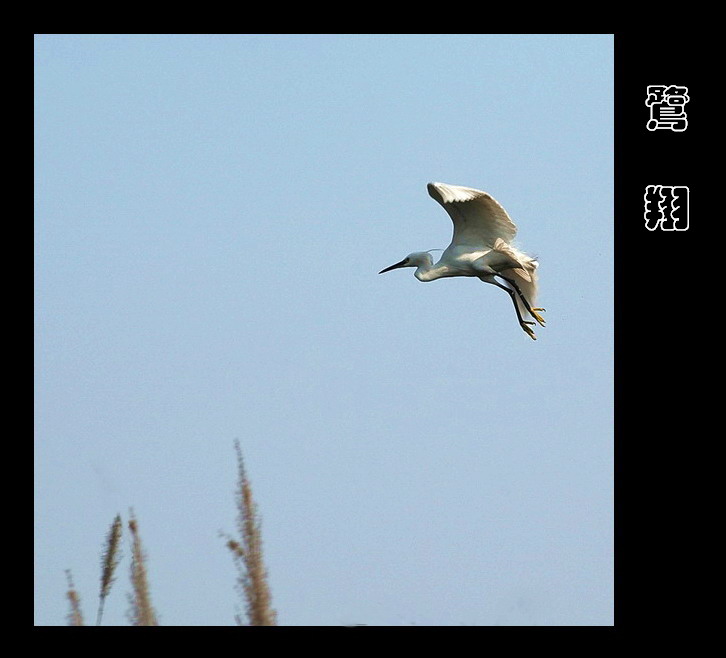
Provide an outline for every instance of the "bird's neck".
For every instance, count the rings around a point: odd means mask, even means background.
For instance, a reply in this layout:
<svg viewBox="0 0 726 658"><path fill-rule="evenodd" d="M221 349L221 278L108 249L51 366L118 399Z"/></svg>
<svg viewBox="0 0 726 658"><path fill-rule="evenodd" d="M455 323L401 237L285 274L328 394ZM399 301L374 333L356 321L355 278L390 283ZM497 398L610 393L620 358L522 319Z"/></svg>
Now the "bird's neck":
<svg viewBox="0 0 726 658"><path fill-rule="evenodd" d="M447 276L452 276L449 273L449 269L446 265L422 264L415 270L414 275L419 281L426 282Z"/></svg>

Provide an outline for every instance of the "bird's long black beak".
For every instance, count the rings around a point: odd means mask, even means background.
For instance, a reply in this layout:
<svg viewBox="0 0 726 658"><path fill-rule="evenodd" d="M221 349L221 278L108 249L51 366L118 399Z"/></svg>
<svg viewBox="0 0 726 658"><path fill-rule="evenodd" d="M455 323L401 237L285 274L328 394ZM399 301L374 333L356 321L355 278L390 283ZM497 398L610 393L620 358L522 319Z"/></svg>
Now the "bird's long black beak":
<svg viewBox="0 0 726 658"><path fill-rule="evenodd" d="M405 258L405 259L380 271L379 274L382 274L389 271L399 268L404 267L407 263L409 258Z"/></svg>

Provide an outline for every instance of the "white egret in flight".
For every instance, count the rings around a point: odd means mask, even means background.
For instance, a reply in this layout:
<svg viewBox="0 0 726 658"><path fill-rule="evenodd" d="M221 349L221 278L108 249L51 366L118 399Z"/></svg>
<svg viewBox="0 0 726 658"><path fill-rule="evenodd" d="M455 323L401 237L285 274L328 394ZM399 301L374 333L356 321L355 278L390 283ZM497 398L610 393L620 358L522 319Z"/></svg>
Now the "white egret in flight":
<svg viewBox="0 0 726 658"><path fill-rule="evenodd" d="M414 274L418 280L426 282L445 277L464 276L474 277L505 290L512 300L521 328L535 341L536 337L530 326L536 324L524 318L531 317L544 327L545 321L539 313L543 308L535 307L538 284L536 270L539 262L514 247L511 243L517 232L517 228L501 205L487 193L476 189L433 182L427 185L429 195L443 206L453 221L454 228L452 241L435 264L430 252L414 252L399 262L382 270L380 274L402 267L416 267Z"/></svg>

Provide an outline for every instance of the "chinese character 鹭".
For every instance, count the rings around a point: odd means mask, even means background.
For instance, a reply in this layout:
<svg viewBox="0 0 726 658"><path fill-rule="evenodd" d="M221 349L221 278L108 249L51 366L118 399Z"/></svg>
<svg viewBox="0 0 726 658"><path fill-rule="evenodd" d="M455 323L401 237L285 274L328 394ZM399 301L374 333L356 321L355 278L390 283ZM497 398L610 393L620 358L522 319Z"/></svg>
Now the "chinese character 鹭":
<svg viewBox="0 0 726 658"><path fill-rule="evenodd" d="M686 130L688 123L684 105L690 100L687 87L672 85L651 85L647 87L648 94L645 103L650 110L650 118L646 125L648 131L654 131L658 129L669 129L676 132L681 132Z"/></svg>

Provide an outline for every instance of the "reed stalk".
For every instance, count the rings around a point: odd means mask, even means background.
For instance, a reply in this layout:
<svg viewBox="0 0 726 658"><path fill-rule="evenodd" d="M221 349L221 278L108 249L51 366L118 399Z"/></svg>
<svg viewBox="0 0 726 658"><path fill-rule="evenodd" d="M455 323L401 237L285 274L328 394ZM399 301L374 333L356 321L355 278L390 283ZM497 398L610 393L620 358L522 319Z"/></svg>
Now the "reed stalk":
<svg viewBox="0 0 726 658"><path fill-rule="evenodd" d="M227 546L232 553L238 572L238 586L244 598L248 626L273 626L277 624L276 613L271 607L271 596L263 560L261 525L261 521L257 513L257 507L254 501L250 482L247 476L239 441L235 441L239 479L238 483L237 498L238 517L237 521L239 540L227 536ZM237 623L241 625L243 621L237 616Z"/></svg>
<svg viewBox="0 0 726 658"><path fill-rule="evenodd" d="M131 608L129 614L132 624L136 626L158 626L157 618L151 600L148 583L146 564L146 556L143 549L136 520L131 511L131 517L128 525L132 538L132 554L131 577L133 592L130 597Z"/></svg>
<svg viewBox="0 0 726 658"><path fill-rule="evenodd" d="M70 570L65 570L68 586L66 594L70 604L70 611L67 617L69 626L83 626L84 622L80 605L80 598L75 588Z"/></svg>
<svg viewBox="0 0 726 658"><path fill-rule="evenodd" d="M99 598L99 607L97 613L96 624L97 626L101 624L105 602L114 579L114 574L120 558L120 542L122 531L122 521L120 515L116 515L106 539L105 548L102 554L101 565L101 584Z"/></svg>

